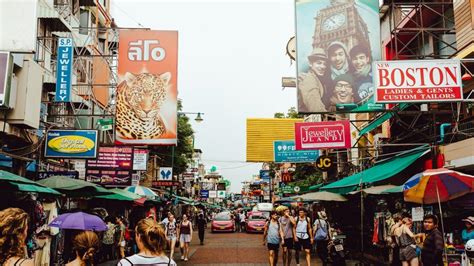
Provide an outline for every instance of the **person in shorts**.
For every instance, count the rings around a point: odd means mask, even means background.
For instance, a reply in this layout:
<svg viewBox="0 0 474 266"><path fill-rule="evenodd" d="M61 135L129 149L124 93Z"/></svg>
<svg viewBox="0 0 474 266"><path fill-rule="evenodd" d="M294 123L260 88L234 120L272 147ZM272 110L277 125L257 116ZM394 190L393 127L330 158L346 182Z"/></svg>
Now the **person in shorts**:
<svg viewBox="0 0 474 266"><path fill-rule="evenodd" d="M263 244L266 244L269 251L269 262L270 266L276 266L278 259L278 254L280 243L284 243L282 230L278 220L278 215L276 211L272 211L270 215L270 219L265 225L263 240Z"/></svg>
<svg viewBox="0 0 474 266"><path fill-rule="evenodd" d="M298 213L298 217L296 219L296 225L293 229L295 253L295 257L297 265L300 266L299 259L299 253L302 249L305 251L307 264L309 266L311 265L311 259L310 254L313 243L313 235L309 218L306 215L305 209L301 208Z"/></svg>
<svg viewBox="0 0 474 266"><path fill-rule="evenodd" d="M170 213L168 216L168 220L166 224L165 230L165 234L168 245L170 248L170 258L173 259L174 252L177 239L177 226L176 221L173 214Z"/></svg>
<svg viewBox="0 0 474 266"><path fill-rule="evenodd" d="M192 240L193 230L192 223L188 220L188 216L185 214L183 214L181 223L179 228L180 238L180 246L182 247L183 251L181 258L181 260L188 261L189 255L189 245Z"/></svg>
<svg viewBox="0 0 474 266"><path fill-rule="evenodd" d="M283 216L279 218L279 222L283 233L284 244L282 245L283 249L283 266L287 266L291 265L292 253L293 248L294 250L294 241L293 228L294 228L296 224L295 219L290 215L290 211L287 207L283 212Z"/></svg>

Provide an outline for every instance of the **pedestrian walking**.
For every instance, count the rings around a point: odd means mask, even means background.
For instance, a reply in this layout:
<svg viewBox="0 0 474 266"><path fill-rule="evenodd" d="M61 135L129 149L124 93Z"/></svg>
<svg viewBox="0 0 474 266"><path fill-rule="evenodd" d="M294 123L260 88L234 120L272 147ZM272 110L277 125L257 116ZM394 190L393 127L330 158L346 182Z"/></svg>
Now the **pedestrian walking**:
<svg viewBox="0 0 474 266"><path fill-rule="evenodd" d="M294 236L295 245L295 257L297 265L298 266L300 265L299 258L299 253L302 248L305 252L306 257L307 265L310 266L311 262L310 251L311 253L311 248L313 244L313 237L310 220L306 215L306 210L302 208L298 212L298 216L296 219L296 225L293 232Z"/></svg>
<svg viewBox="0 0 474 266"><path fill-rule="evenodd" d="M168 216L168 221L166 224L165 230L165 234L170 250L170 258L173 259L174 257L174 252L177 239L178 231L177 233L178 229L174 215L170 213Z"/></svg>
<svg viewBox="0 0 474 266"><path fill-rule="evenodd" d="M406 217L402 219L402 224L398 230L398 242L400 247L399 252L400 256L400 260L404 266L415 266L419 265L418 256L416 253L416 245L415 236L411 230L412 225L413 223L411 218Z"/></svg>
<svg viewBox="0 0 474 266"><path fill-rule="evenodd" d="M26 240L28 228L28 214L24 211L18 208L10 208L0 211L0 265L7 266L15 266L19 265L24 266L34 266L34 261L26 258Z"/></svg>
<svg viewBox="0 0 474 266"><path fill-rule="evenodd" d="M245 211L241 211L239 215L240 225L240 232L245 232L246 224L246 216L244 212Z"/></svg>
<svg viewBox="0 0 474 266"><path fill-rule="evenodd" d="M236 229L237 232L241 232L240 223L240 215L238 211L235 211L234 216L233 216Z"/></svg>
<svg viewBox="0 0 474 266"><path fill-rule="evenodd" d="M101 255L101 261L113 260L114 237L115 230L115 226L112 222L112 218L108 215L105 219L106 225L107 225L107 229L104 233L102 240Z"/></svg>
<svg viewBox="0 0 474 266"><path fill-rule="evenodd" d="M140 253L124 258L118 262L117 266L142 265L164 265L175 266L177 265L171 257L167 257L165 253L166 243L166 237L163 228L153 219L148 218L138 221L135 231L136 233L136 240Z"/></svg>
<svg viewBox="0 0 474 266"><path fill-rule="evenodd" d="M120 217L116 217L115 237L114 235L115 240L115 244L117 252L117 257L120 259L125 257L125 245L126 247L125 232L126 228L123 221L124 218Z"/></svg>
<svg viewBox="0 0 474 266"><path fill-rule="evenodd" d="M203 214L201 212L198 217L196 222L198 230L198 233L200 241L200 245L203 245L204 243L204 239L205 229L207 225L207 222Z"/></svg>
<svg viewBox="0 0 474 266"><path fill-rule="evenodd" d="M278 255L280 243L284 244L284 238L279 221L278 220L278 215L276 211L271 211L270 216L270 220L266 222L264 231L263 242L264 246L266 243L269 253L269 266L276 266L278 261Z"/></svg>
<svg viewBox="0 0 474 266"><path fill-rule="evenodd" d="M323 264L323 265L327 265L328 259L328 246L330 238L330 228L325 211L321 211L317 212L318 218L314 222L313 226L314 230L314 239L316 242L316 251Z"/></svg>
<svg viewBox="0 0 474 266"><path fill-rule="evenodd" d="M424 217L423 224L424 228L426 232L426 237L423 243L423 246L421 252L421 259L423 265L437 266L443 266L443 254L444 242L442 234L438 229L438 219L436 215L429 214Z"/></svg>
<svg viewBox="0 0 474 266"><path fill-rule="evenodd" d="M99 239L95 232L89 231L82 231L74 237L73 243L73 250L76 256L74 260L66 264L66 266L77 266L90 265L94 265L94 257L96 253L99 249Z"/></svg>
<svg viewBox="0 0 474 266"><path fill-rule="evenodd" d="M283 236L284 242L282 246L283 248L283 253L282 257L284 266L288 266L291 265L292 255L292 251L294 248L294 241L293 228L294 230L296 224L295 219L290 215L290 211L287 207L283 212L283 216L279 218L279 222L283 232Z"/></svg>
<svg viewBox="0 0 474 266"><path fill-rule="evenodd" d="M192 224L188 219L187 215L183 214L179 229L180 239L180 245L183 251L182 253L181 260L188 261L189 257L189 245L192 240L193 229Z"/></svg>

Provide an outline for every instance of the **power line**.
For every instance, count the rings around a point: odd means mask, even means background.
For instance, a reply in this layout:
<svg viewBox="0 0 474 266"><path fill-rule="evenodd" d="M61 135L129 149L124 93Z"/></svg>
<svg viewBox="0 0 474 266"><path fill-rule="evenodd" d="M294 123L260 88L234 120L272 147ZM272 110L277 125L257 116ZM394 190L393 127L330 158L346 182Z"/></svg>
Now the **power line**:
<svg viewBox="0 0 474 266"><path fill-rule="evenodd" d="M113 5L120 11L129 18L133 20L138 26L142 28L147 28L145 27L136 19L130 15L124 10L120 7L119 6L117 3L113 2Z"/></svg>

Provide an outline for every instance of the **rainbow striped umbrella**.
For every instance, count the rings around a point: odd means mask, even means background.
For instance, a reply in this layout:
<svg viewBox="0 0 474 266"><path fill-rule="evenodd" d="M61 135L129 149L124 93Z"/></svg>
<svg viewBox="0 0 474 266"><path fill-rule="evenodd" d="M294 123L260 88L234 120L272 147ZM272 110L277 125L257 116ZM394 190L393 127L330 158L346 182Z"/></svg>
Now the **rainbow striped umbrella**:
<svg viewBox="0 0 474 266"><path fill-rule="evenodd" d="M418 203L421 204L430 204L444 202L457 198L471 192L474 192L474 176L468 175L455 171L443 168L435 169L427 170L412 177L403 185L404 195L405 201Z"/></svg>

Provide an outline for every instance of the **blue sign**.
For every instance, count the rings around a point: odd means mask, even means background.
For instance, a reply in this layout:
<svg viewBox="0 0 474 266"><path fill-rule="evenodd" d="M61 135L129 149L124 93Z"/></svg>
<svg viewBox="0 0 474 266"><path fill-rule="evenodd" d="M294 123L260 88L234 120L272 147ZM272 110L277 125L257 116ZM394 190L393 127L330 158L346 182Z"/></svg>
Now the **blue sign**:
<svg viewBox="0 0 474 266"><path fill-rule="evenodd" d="M209 198L209 190L200 190L200 197L204 199L205 197L205 199Z"/></svg>
<svg viewBox="0 0 474 266"><path fill-rule="evenodd" d="M51 130L46 133L45 153L45 157L54 158L97 158L97 130Z"/></svg>
<svg viewBox="0 0 474 266"><path fill-rule="evenodd" d="M260 170L260 179L262 179L264 181L269 181L270 179L270 171L268 170Z"/></svg>
<svg viewBox="0 0 474 266"><path fill-rule="evenodd" d="M56 79L56 89L55 102L69 102L71 97L71 77L73 62L73 43L72 38L59 38L58 41L57 64Z"/></svg>
<svg viewBox="0 0 474 266"><path fill-rule="evenodd" d="M291 162L296 163L315 162L319 155L319 150L296 150L295 141L291 140L287 141L274 141L274 161L277 163Z"/></svg>

